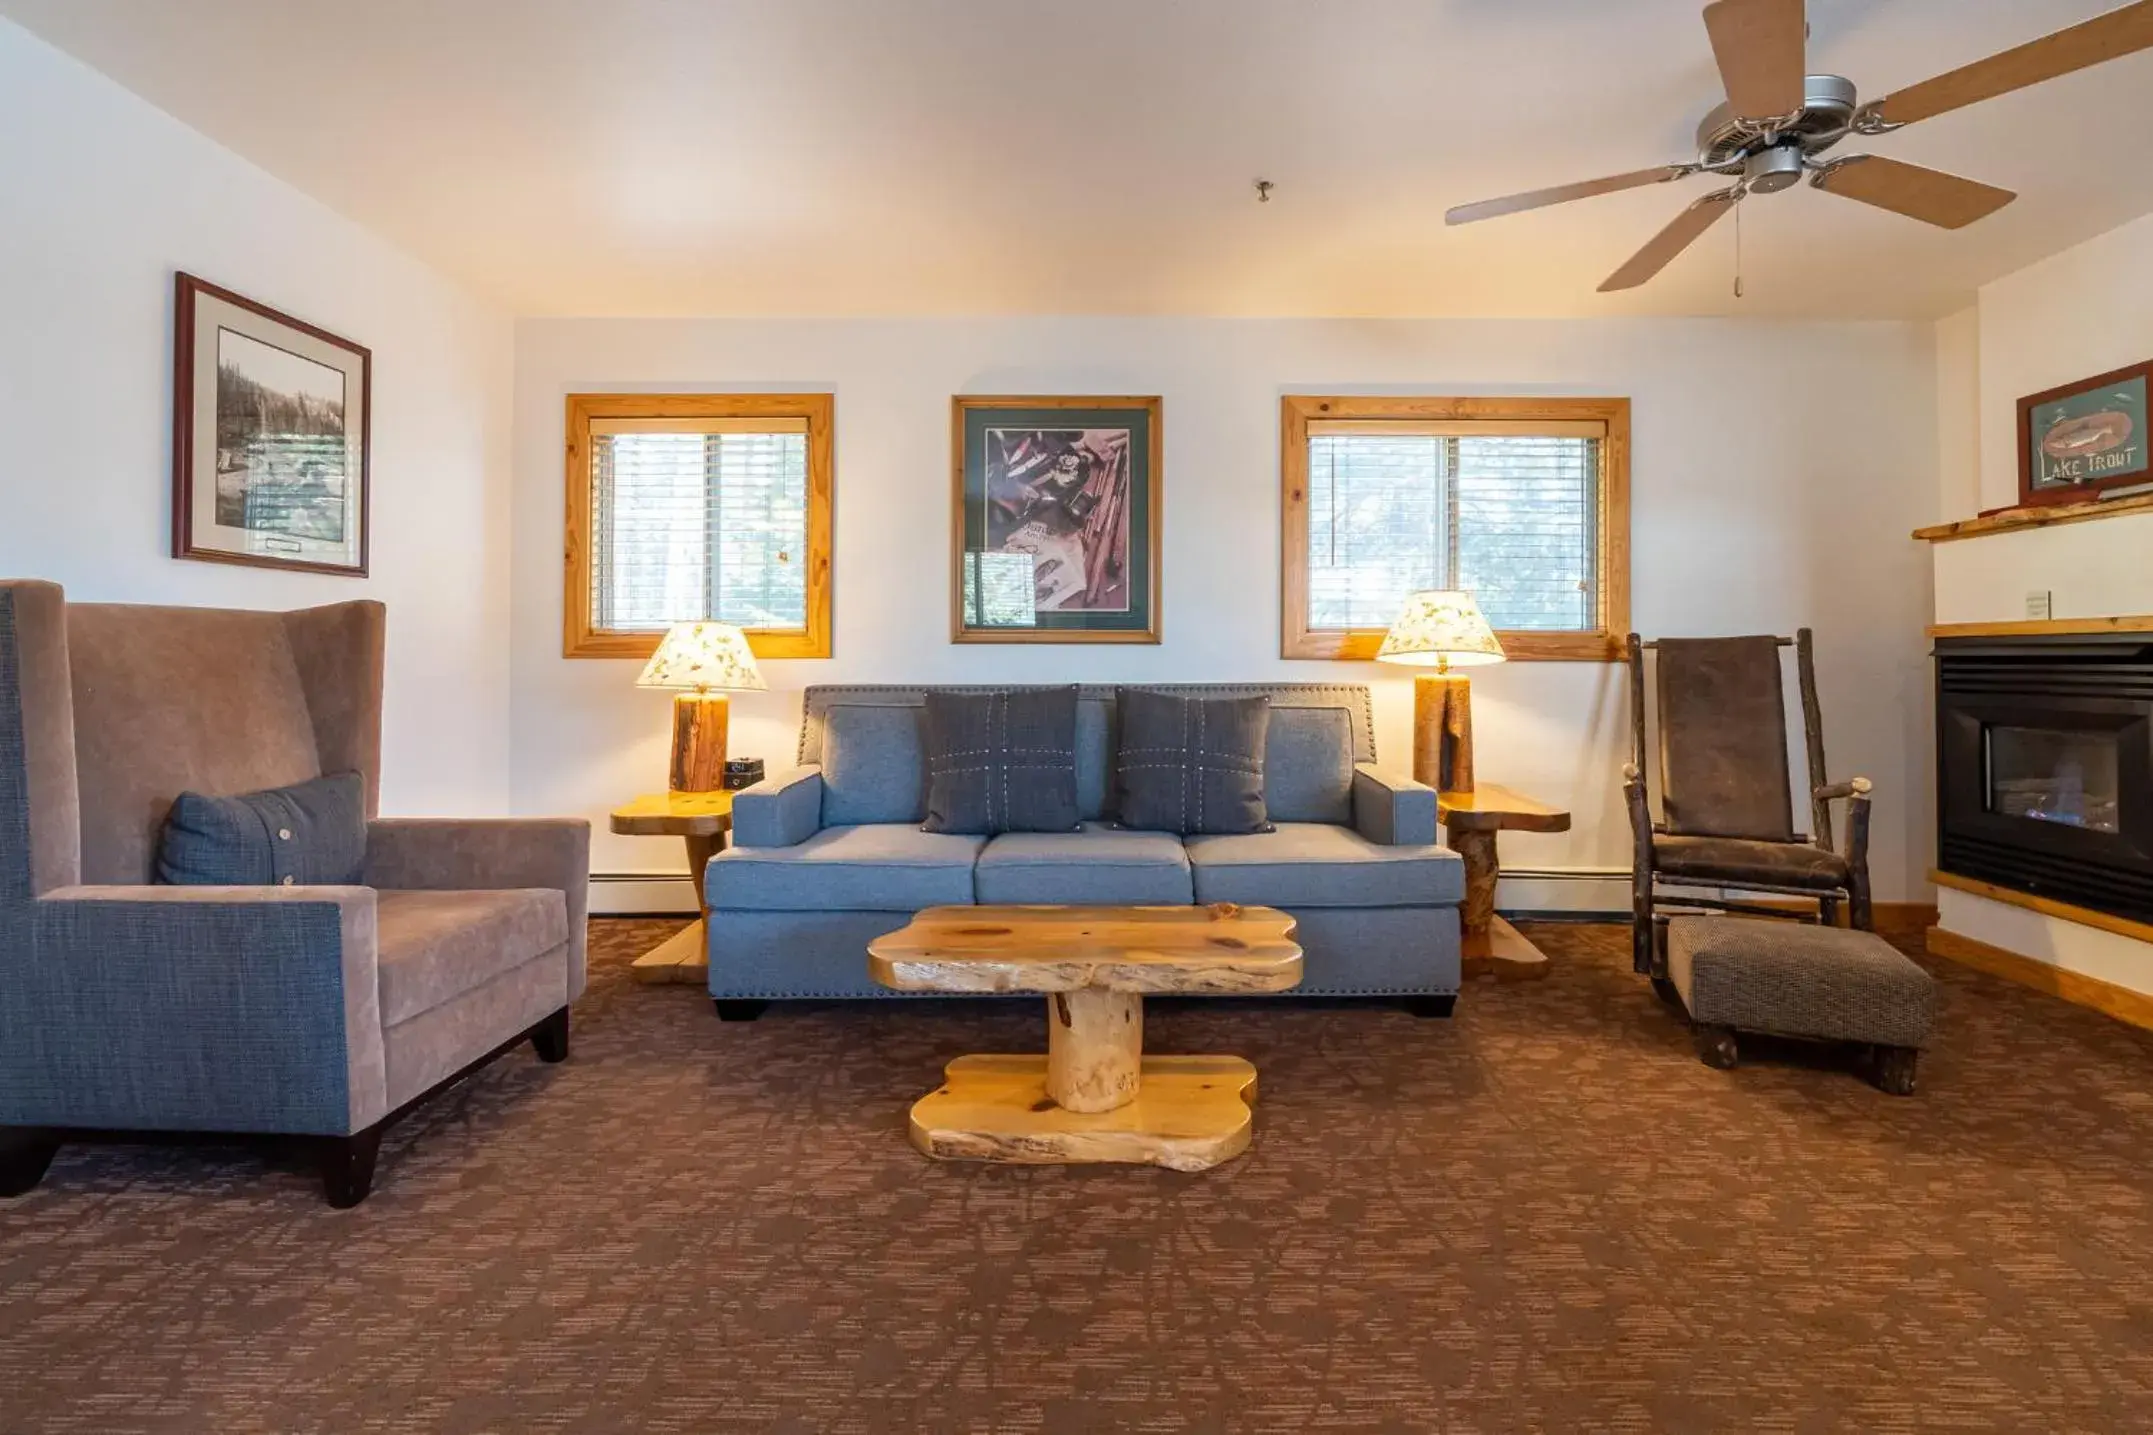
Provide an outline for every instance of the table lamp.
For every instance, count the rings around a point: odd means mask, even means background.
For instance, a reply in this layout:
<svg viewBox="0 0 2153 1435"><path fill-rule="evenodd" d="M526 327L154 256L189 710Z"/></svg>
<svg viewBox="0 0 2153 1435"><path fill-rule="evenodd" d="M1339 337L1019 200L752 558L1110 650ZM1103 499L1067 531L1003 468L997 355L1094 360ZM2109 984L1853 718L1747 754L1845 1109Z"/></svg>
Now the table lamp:
<svg viewBox="0 0 2153 1435"><path fill-rule="evenodd" d="M1432 667L1435 672L1416 675L1413 778L1445 792L1470 792L1474 787L1469 681L1451 668L1504 662L1502 647L1469 592L1457 590L1427 590L1410 594L1377 654L1378 661Z"/></svg>
<svg viewBox="0 0 2153 1435"><path fill-rule="evenodd" d="M666 635L638 679L638 687L678 690L674 705L669 790L678 793L714 792L723 789L730 707L724 690L765 690L767 686L744 634L735 626L701 620L675 625Z"/></svg>

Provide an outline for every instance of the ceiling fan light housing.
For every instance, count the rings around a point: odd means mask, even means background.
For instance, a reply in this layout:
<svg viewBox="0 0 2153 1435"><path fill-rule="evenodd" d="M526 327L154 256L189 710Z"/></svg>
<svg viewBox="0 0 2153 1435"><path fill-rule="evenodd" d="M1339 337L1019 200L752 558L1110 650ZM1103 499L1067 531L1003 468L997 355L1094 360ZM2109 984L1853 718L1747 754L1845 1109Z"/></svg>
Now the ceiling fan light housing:
<svg viewBox="0 0 2153 1435"><path fill-rule="evenodd" d="M1806 170L1804 150L1797 144L1787 143L1750 153L1744 165L1743 189L1745 193L1766 194L1781 192L1800 183Z"/></svg>
<svg viewBox="0 0 2153 1435"><path fill-rule="evenodd" d="M1769 147L1768 141L1792 141L1808 154L1822 153L1848 134L1859 106L1855 84L1837 75L1806 75L1804 107L1783 124L1768 129L1735 113L1730 103L1719 104L1705 116L1697 128L1697 145L1704 164L1724 164Z"/></svg>

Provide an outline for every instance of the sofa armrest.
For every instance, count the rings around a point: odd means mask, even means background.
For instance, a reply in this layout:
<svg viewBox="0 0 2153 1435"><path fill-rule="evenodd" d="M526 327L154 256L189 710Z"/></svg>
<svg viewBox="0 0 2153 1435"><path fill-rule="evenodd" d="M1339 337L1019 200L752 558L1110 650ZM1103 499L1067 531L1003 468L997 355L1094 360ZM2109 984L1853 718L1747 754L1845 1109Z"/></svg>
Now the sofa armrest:
<svg viewBox="0 0 2153 1435"><path fill-rule="evenodd" d="M1434 845L1437 841L1438 807L1436 789L1400 774L1382 772L1372 764L1360 763L1355 767L1352 791L1354 826L1363 837L1382 845Z"/></svg>
<svg viewBox="0 0 2153 1435"><path fill-rule="evenodd" d="M569 998L576 999L585 989L587 963L590 823L580 818L511 819L376 819L369 822L365 877L368 887L385 890L469 891L526 888L561 890L565 896L569 947Z"/></svg>
<svg viewBox="0 0 2153 1435"><path fill-rule="evenodd" d="M85 886L54 889L29 905L33 958L12 968L7 1015L0 1017L0 1125L76 1125L120 1129L214 1130L341 1135L373 1125L388 1113L379 1006L375 893L360 887Z"/></svg>
<svg viewBox="0 0 2153 1435"><path fill-rule="evenodd" d="M823 782L819 765L802 765L774 774L734 795L732 841L739 847L786 847L800 844L820 830Z"/></svg>

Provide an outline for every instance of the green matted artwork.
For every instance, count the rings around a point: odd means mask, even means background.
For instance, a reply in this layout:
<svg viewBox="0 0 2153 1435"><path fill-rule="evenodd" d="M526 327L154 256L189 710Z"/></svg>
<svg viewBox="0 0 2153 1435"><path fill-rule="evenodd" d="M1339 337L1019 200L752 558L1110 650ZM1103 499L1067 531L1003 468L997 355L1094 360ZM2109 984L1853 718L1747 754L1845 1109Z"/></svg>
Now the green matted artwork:
<svg viewBox="0 0 2153 1435"><path fill-rule="evenodd" d="M2153 483L2153 465L2149 460L2148 398L2153 379L2153 361L2022 398L2018 405L2021 504L2040 505L2082 501L2109 490Z"/></svg>
<svg viewBox="0 0 2153 1435"><path fill-rule="evenodd" d="M953 401L953 516L952 641L961 642L1156 643L1160 641L1161 401L1158 397L957 397Z"/></svg>

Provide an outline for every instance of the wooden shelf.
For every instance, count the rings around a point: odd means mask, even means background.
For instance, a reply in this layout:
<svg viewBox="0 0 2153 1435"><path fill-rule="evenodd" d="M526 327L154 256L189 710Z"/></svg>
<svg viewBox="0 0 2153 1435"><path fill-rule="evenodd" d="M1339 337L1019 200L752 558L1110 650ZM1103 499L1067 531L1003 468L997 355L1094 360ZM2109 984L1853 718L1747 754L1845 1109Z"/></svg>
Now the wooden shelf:
<svg viewBox="0 0 2153 1435"><path fill-rule="evenodd" d="M1934 543L1959 540L1995 533L2081 522L2127 513L2153 510L2153 492L2104 502L2091 502L2016 509L1981 517L1920 528L1912 532L1915 539Z"/></svg>
<svg viewBox="0 0 2153 1435"><path fill-rule="evenodd" d="M2153 942L2153 926L1972 878L1933 869L1927 874L1933 884L2033 911L2046 916L2069 921L2144 942Z"/></svg>
<svg viewBox="0 0 2153 1435"><path fill-rule="evenodd" d="M2001 637L2008 636L2061 636L2124 632L2153 632L2153 616L2127 616L1986 622L1930 624L1926 634L1931 638Z"/></svg>

